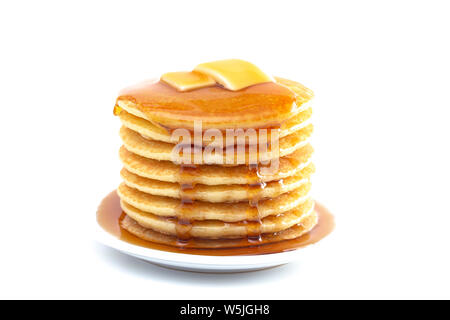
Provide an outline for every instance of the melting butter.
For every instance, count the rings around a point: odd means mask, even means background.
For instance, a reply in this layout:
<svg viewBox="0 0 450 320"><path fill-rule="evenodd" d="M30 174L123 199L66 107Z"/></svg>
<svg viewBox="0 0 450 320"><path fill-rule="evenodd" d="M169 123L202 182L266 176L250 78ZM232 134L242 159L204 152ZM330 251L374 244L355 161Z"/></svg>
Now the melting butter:
<svg viewBox="0 0 450 320"><path fill-rule="evenodd" d="M209 75L219 83L229 90L235 91L257 84L268 82L274 82L274 79L263 72L255 65L247 61L236 59L228 59L200 64L193 70Z"/></svg>
<svg viewBox="0 0 450 320"><path fill-rule="evenodd" d="M228 90L237 91L250 86L262 83L271 82L275 82L273 78L261 71L258 67L251 63L243 60L235 59L229 59L199 64L192 72L172 72L164 74L161 78L162 81L170 85L180 91L187 91L206 87L214 85L218 83Z"/></svg>
<svg viewBox="0 0 450 320"><path fill-rule="evenodd" d="M201 73L194 71L190 72L173 72L165 73L160 79L180 91L187 91L200 88L211 86L216 84L215 80L211 77L206 74Z"/></svg>

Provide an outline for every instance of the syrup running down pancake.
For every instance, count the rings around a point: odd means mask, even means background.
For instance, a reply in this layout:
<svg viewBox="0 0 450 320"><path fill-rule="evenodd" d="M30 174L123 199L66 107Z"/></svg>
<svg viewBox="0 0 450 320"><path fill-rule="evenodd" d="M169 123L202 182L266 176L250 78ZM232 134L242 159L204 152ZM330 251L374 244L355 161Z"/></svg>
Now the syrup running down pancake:
<svg viewBox="0 0 450 320"><path fill-rule="evenodd" d="M142 240L177 247L214 248L218 249L266 245L301 237L313 230L320 218L315 209L311 195L311 178L315 168L311 160L313 149L309 142L313 131L311 101L313 92L297 82L267 75L254 65L244 61L234 59L201 64L191 72L172 72L165 74L158 80L152 80L124 89L117 99L114 111L123 124L120 133L123 144L119 152L123 167L121 174L123 181L117 191L123 213L119 226ZM173 160L180 155L184 156L177 161Z"/></svg>

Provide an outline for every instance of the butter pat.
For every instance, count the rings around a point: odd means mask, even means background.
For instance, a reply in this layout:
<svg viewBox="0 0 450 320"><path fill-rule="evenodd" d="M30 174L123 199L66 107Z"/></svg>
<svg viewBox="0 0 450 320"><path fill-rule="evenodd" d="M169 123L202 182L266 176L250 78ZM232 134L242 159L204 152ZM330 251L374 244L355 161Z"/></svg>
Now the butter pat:
<svg viewBox="0 0 450 320"><path fill-rule="evenodd" d="M256 66L249 62L237 59L229 59L227 60L223 60L199 64L194 70L200 73L210 76L218 83L230 90L235 91L257 84L268 82L274 82L274 79L263 72Z"/></svg>
<svg viewBox="0 0 450 320"><path fill-rule="evenodd" d="M180 91L187 91L200 88L211 86L216 84L216 81L211 77L209 75L193 71L191 72L172 72L166 73L161 76L161 80Z"/></svg>

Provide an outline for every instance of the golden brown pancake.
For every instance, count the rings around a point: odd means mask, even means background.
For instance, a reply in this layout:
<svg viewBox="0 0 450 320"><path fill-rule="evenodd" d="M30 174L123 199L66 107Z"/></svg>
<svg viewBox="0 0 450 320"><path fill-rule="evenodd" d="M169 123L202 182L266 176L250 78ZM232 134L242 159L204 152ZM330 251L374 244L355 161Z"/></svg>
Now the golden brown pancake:
<svg viewBox="0 0 450 320"><path fill-rule="evenodd" d="M254 85L238 91L231 91L217 86L199 89L187 92L180 92L169 85L157 80L147 81L123 90L117 100L117 105L121 108L134 115L147 120L161 127L194 129L194 121L202 121L204 129L214 128L218 129L235 128L260 128L270 126L276 126L292 117L296 114L308 108L308 103L313 96L312 91L297 82L276 77L276 83L271 82Z"/></svg>
<svg viewBox="0 0 450 320"><path fill-rule="evenodd" d="M178 138L172 136L171 131L161 127L149 121L134 115L123 110L119 115L122 124L128 128L139 133L144 137L150 140L155 140L174 144L178 143ZM282 138L295 132L296 131L301 129L310 124L310 119L312 115L312 108L308 108L308 109L299 113L286 121L281 123L279 130L279 138ZM227 146L226 133L223 129L222 132L223 139L220 141L215 142L215 141L206 137L202 138L202 143L204 146L219 143L223 146ZM268 137L267 141L270 141L270 130L267 131ZM194 141L193 133L191 131L191 141ZM245 142L248 143L248 138Z"/></svg>
<svg viewBox="0 0 450 320"><path fill-rule="evenodd" d="M253 156L250 153L248 149L242 155L242 160L238 160L237 152L234 152L234 159L232 163L228 162L226 152L222 151L222 154L211 153L207 154L200 149L203 155L201 164L228 164L229 165L248 164L250 161L254 163L251 159L259 160L257 162L269 161L274 158L286 156L292 153L307 144L313 130L313 125L311 124L279 140L279 153L272 153L270 149L264 153L256 151L252 152ZM173 161L173 157L172 153L174 148L174 144L148 139L143 137L138 133L124 126L120 130L120 135L125 147L130 151L138 155L155 160ZM192 163L194 163L194 155L192 154L190 158ZM195 162L197 164L201 163Z"/></svg>
<svg viewBox="0 0 450 320"><path fill-rule="evenodd" d="M248 226L251 222L237 222L233 223L216 220L203 220L191 222L190 236L196 238L210 238L214 239L221 238L233 238L246 237L248 234ZM273 233L285 230L300 223L305 216L313 214L314 210L314 201L309 199L292 209L276 216L268 216L262 219L259 227L262 233ZM149 229L162 233L175 236L178 234L177 229L177 219L161 217L138 209L121 200L121 205L125 213L142 226Z"/></svg>
<svg viewBox="0 0 450 320"><path fill-rule="evenodd" d="M262 234L260 242L257 244L265 244L279 242L285 240L294 239L299 237L310 231L317 223L318 215L314 210L310 215L304 217L300 224L295 225L290 228L280 232L269 234ZM151 242L173 246L179 246L180 244L176 236L171 236L154 231L151 229L145 228L128 216L126 216L121 222L121 226L130 233L140 238ZM194 244L196 248L213 248L217 249L226 248L244 247L254 245L246 240L240 239L204 239L198 238L193 240ZM188 247L193 246L188 243L183 246Z"/></svg>
<svg viewBox="0 0 450 320"><path fill-rule="evenodd" d="M160 161L142 157L131 152L122 146L119 152L120 159L127 170L135 174L146 178L168 182L184 182L180 173L180 166L168 161ZM248 184L249 169L246 165L238 166L230 166L230 167L215 165L199 165L195 171L195 176L190 177L190 183L212 185L235 184ZM280 158L278 171L272 175L260 175L261 181L266 182L283 179L296 174L309 164L313 151L312 146L308 144L287 156Z"/></svg>
<svg viewBox="0 0 450 320"><path fill-rule="evenodd" d="M180 202L178 199L161 196L157 196L142 192L136 189L131 188L124 183L119 186L117 192L121 200L143 211L152 213L158 216L169 217L180 217L181 214L186 220L218 220L226 222L234 222L246 220L250 215L262 218L272 215L276 215L292 209L306 201L309 196L308 194L311 188L311 184L309 182L292 191L271 199L259 200L257 208L252 207L248 201L240 202L218 203L214 203L203 201L195 201L190 205L189 212L184 212L180 211Z"/></svg>
<svg viewBox="0 0 450 320"><path fill-rule="evenodd" d="M192 200L199 200L216 203L225 202L233 202L247 200L251 200L251 187L242 184L220 185L207 185L199 184L193 185L191 189L182 191L178 183L174 183L145 178L132 173L123 168L121 172L121 175L125 183L130 187L151 195L171 197L172 198L181 198L183 195L188 197ZM287 178L281 180L268 182L262 190L257 194L260 199L274 198L284 193L292 191L309 182L311 176L315 171L314 165L311 163L296 174Z"/></svg>

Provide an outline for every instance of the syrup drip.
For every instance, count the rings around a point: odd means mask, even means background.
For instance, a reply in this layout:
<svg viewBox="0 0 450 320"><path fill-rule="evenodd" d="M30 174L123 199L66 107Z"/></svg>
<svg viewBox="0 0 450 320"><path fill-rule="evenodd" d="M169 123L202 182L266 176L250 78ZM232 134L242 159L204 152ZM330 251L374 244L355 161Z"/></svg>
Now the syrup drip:
<svg viewBox="0 0 450 320"><path fill-rule="evenodd" d="M119 113L121 113L123 109L116 104L114 107L113 112L114 115L117 116L121 114Z"/></svg>
<svg viewBox="0 0 450 320"><path fill-rule="evenodd" d="M245 223L247 231L247 238L250 243L254 243L256 244L261 241L261 236L262 232L261 228L262 224L262 220L260 216L259 206L259 202L261 197L262 192L266 185L261 179L259 173L259 168L257 164L250 163L248 167L247 180L247 196L249 203L249 207L246 212L246 219Z"/></svg>
<svg viewBox="0 0 450 320"><path fill-rule="evenodd" d="M180 199L180 204L178 208L178 218L175 225L176 227L177 241L180 246L185 246L191 239L192 220L191 219L193 208L194 201L192 196L190 194L195 186L195 179L197 167L195 165L191 165L181 164L179 173Z"/></svg>

